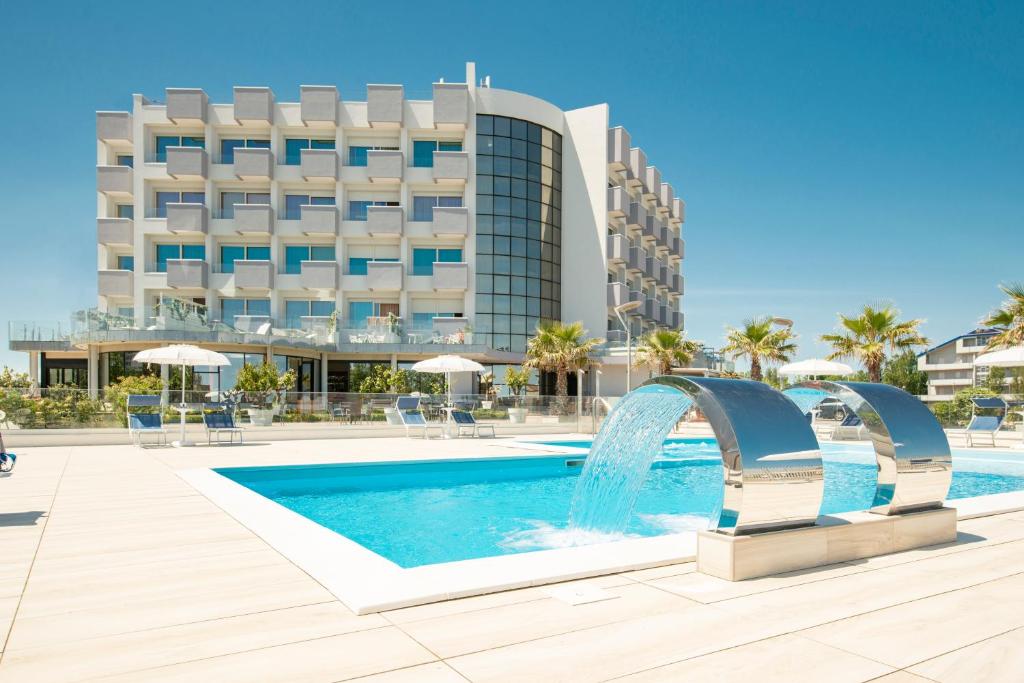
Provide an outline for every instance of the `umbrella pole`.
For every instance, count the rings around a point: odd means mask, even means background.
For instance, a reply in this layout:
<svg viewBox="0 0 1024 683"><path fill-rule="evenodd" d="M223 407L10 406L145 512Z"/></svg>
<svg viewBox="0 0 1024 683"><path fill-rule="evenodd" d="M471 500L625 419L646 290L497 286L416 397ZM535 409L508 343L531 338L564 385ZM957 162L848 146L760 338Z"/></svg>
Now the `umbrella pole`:
<svg viewBox="0 0 1024 683"><path fill-rule="evenodd" d="M186 445L186 439L185 428L186 422L184 406L185 408L185 364L183 363L181 367L181 406L182 410L180 412L180 445Z"/></svg>

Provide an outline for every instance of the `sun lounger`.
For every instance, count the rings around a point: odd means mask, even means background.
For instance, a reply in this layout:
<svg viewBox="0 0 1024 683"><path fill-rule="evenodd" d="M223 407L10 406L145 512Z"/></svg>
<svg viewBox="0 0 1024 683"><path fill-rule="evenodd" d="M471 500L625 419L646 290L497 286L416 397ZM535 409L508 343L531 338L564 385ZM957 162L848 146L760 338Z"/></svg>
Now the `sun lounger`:
<svg viewBox="0 0 1024 683"><path fill-rule="evenodd" d="M470 412L461 410L452 410L450 414L456 430L456 435L461 437L466 429L469 431L469 435L478 438L482 436L481 430L489 430L491 438L497 437L493 424L486 424L478 423Z"/></svg>
<svg viewBox="0 0 1024 683"><path fill-rule="evenodd" d="M430 428L436 428L440 437L442 434L442 430L440 424L427 422L422 412L418 410L396 410L397 414L403 426L405 427L407 436L412 437L414 431L419 430L423 438L428 438Z"/></svg>
<svg viewBox="0 0 1024 683"><path fill-rule="evenodd" d="M995 436L1005 421L1008 406L1004 400L998 397L976 397L972 399L974 412L968 425L963 429L951 429L946 431L950 435L964 435L967 447L975 447L974 441L979 437L986 437L992 447L996 445ZM983 410L985 414L978 412Z"/></svg>
<svg viewBox="0 0 1024 683"><path fill-rule="evenodd" d="M167 434L162 423L162 417L159 411L155 413L132 413L131 408L136 407L155 407L159 409L161 405L161 397L157 395L128 395L127 400L127 415L129 435L135 445L142 446L143 436L152 435L156 437L156 442L166 444L167 440Z"/></svg>
<svg viewBox="0 0 1024 683"><path fill-rule="evenodd" d="M855 413L848 411L841 422L834 427L831 436L831 440L841 440L846 439L859 440L867 438L867 430L863 422Z"/></svg>
<svg viewBox="0 0 1024 683"><path fill-rule="evenodd" d="M233 442L234 436L237 435L240 443L244 442L241 428L235 424L232 414L225 410L216 410L213 412L203 414L204 425L208 439L208 445L212 444L213 437L216 437L218 444L222 444L221 435L226 433L229 437L229 444Z"/></svg>

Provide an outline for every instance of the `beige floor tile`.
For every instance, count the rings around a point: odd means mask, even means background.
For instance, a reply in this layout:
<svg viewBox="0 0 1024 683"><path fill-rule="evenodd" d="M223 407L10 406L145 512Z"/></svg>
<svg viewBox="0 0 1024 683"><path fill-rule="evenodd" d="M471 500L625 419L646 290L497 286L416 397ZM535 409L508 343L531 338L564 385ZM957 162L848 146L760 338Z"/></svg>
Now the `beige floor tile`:
<svg viewBox="0 0 1024 683"><path fill-rule="evenodd" d="M645 582L667 577L692 573L696 571L696 562L688 562L621 573L620 575L635 581Z"/></svg>
<svg viewBox="0 0 1024 683"><path fill-rule="evenodd" d="M929 659L1014 628L1024 626L1024 612L1019 608L1024 602L1024 574L865 614L822 626L803 632L806 637L901 668Z"/></svg>
<svg viewBox="0 0 1024 683"><path fill-rule="evenodd" d="M10 680L31 680L49 673L60 673L68 682L170 665L268 647L387 626L387 622L379 615L355 616L339 603L334 602L201 622L101 638L94 638L68 644L7 651L1 671Z"/></svg>
<svg viewBox="0 0 1024 683"><path fill-rule="evenodd" d="M915 675L906 671L897 671L871 680L870 683L932 683L931 679L927 679L923 677Z"/></svg>
<svg viewBox="0 0 1024 683"><path fill-rule="evenodd" d="M911 667L909 671L942 683L1018 683L1024 679L1024 629L1018 629L949 653Z"/></svg>
<svg viewBox="0 0 1024 683"><path fill-rule="evenodd" d="M641 672L621 679L630 683L669 681L685 681L689 683L721 683L725 681L756 681L760 683L795 683L799 682L860 683L890 672L892 668L834 648L793 636L780 636Z"/></svg>
<svg viewBox="0 0 1024 683"><path fill-rule="evenodd" d="M404 630L441 657L449 657L619 621L644 615L673 610L684 611L694 606L692 602L643 585L636 583L605 589L619 597L613 599L573 606L553 598L542 599L413 622L401 626Z"/></svg>
<svg viewBox="0 0 1024 683"><path fill-rule="evenodd" d="M708 603L775 590L792 586L807 584L865 571L865 568L842 564L740 581L729 581L697 572L667 577L646 582L651 585L701 602Z"/></svg>
<svg viewBox="0 0 1024 683"><path fill-rule="evenodd" d="M432 654L396 628L388 627L257 650L155 669L143 670L101 680L110 681L159 683L163 681L215 681L219 683L287 682L326 683L422 664L437 660Z"/></svg>
<svg viewBox="0 0 1024 683"><path fill-rule="evenodd" d="M466 683L466 679L443 662L436 662L358 678L358 683Z"/></svg>

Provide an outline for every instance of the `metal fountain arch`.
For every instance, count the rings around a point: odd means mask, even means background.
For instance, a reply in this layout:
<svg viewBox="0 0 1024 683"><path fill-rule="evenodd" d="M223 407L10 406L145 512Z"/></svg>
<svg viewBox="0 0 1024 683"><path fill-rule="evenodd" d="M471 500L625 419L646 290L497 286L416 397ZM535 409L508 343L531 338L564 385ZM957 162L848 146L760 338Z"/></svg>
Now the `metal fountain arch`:
<svg viewBox="0 0 1024 683"><path fill-rule="evenodd" d="M783 394L763 383L736 379L699 377L659 376L650 380L634 391L646 393L680 392L689 397L707 417L716 437L721 453L723 468L723 505L713 528L720 533L732 535L813 525L818 517L824 489L823 469L819 445L802 411Z"/></svg>
<svg viewBox="0 0 1024 683"><path fill-rule="evenodd" d="M806 381L782 392L805 413L830 396L839 399L862 420L869 433L877 462L876 490L870 512L888 515L941 507L948 492L952 476L952 459L947 437L935 417L919 399L898 388L884 384L842 381Z"/></svg>

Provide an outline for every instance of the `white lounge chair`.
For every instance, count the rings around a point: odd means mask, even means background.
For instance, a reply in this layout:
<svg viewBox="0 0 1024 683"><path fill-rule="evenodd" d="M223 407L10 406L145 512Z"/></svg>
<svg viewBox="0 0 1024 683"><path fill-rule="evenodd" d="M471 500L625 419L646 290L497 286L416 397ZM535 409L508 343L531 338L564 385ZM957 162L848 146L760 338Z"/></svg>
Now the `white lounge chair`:
<svg viewBox="0 0 1024 683"><path fill-rule="evenodd" d="M974 413L969 423L963 431L967 447L974 447L974 439L980 436L987 436L992 447L996 446L995 437L1005 420L1007 412L1007 403L998 397L977 397L971 399L974 406ZM977 414L980 409L995 414Z"/></svg>

